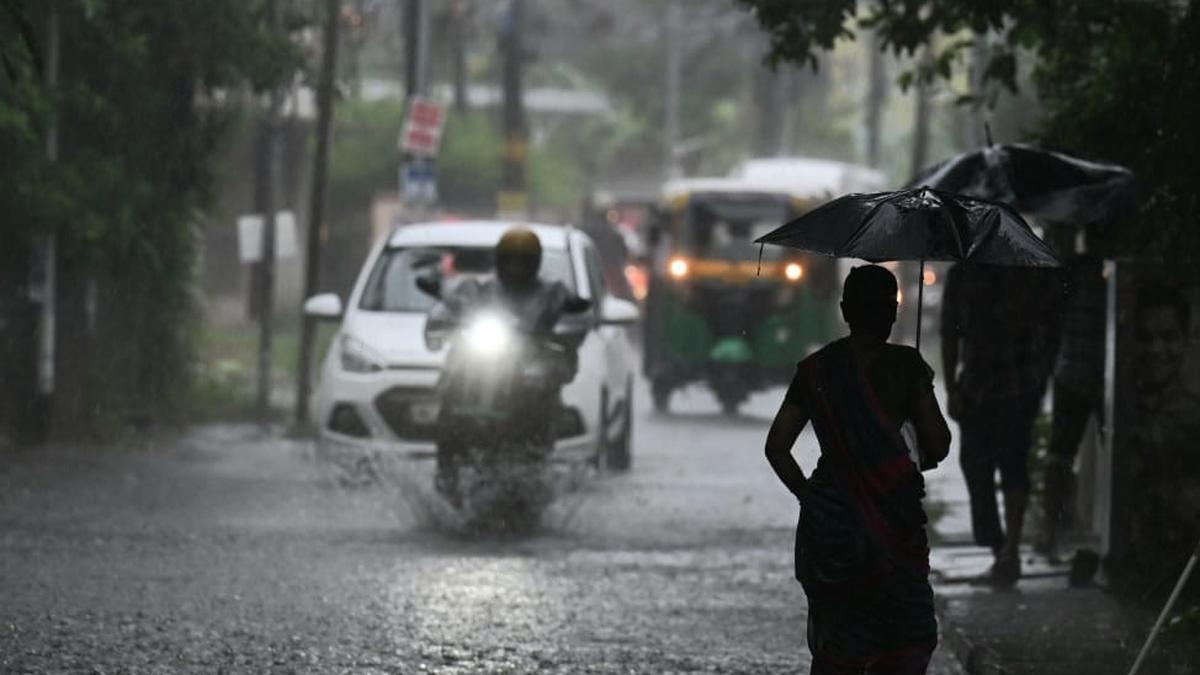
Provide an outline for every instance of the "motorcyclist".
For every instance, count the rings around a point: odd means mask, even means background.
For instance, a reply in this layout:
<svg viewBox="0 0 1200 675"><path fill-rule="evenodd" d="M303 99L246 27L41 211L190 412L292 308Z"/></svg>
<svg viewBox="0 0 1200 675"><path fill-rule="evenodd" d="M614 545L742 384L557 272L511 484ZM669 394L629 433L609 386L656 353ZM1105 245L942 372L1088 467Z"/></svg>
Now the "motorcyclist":
<svg viewBox="0 0 1200 675"><path fill-rule="evenodd" d="M525 332L559 343L567 348L569 372L563 377L566 382L574 377L575 353L581 334L580 330L556 331L565 315L579 315L590 306L590 302L577 296L559 281L547 281L539 277L542 257L542 246L536 233L526 227L514 227L505 232L494 249L495 275L487 280L464 279L443 294L442 301L431 311L426 334L454 325L474 308L499 305L518 318ZM436 490L457 508L461 501L458 476L460 465L466 450L462 439L456 436L453 424L438 424ZM543 416L541 427L548 433L553 431L553 421ZM544 440L552 444L553 437Z"/></svg>

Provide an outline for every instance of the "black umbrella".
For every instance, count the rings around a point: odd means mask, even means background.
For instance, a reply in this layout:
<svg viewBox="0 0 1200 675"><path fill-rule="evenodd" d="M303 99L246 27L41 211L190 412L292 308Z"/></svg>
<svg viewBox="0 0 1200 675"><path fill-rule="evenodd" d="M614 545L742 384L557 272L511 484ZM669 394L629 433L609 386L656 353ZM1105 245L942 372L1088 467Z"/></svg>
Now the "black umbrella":
<svg viewBox="0 0 1200 675"><path fill-rule="evenodd" d="M1023 144L988 145L984 148L961 154L923 171L912 181L911 186L922 186L1006 203L1024 213L1047 221L1086 224L1104 220L1129 208L1135 197L1134 177L1131 171L1118 165L1095 162Z"/></svg>
<svg viewBox="0 0 1200 675"><path fill-rule="evenodd" d="M923 187L891 192L847 195L827 203L787 223L756 240L761 245L769 243L832 256L863 259L872 262L913 260L921 262L921 279L919 283L917 344L919 348L925 261L968 261L982 264L1047 268L1062 266L1057 256L1032 230L1016 210L1005 204Z"/></svg>

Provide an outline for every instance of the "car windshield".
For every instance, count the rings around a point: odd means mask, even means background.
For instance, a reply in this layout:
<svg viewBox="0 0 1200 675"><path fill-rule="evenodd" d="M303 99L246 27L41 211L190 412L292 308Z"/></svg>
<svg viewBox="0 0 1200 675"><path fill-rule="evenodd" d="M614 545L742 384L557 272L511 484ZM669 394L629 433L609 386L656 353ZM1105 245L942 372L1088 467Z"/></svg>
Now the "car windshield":
<svg viewBox="0 0 1200 675"><path fill-rule="evenodd" d="M383 251L369 277L359 305L363 310L391 312L427 312L436 301L415 286L418 277L435 273L446 279L470 275L480 277L492 274L494 266L493 250L489 247L448 247L388 248ZM559 281L574 291L569 258L564 249L544 249L540 276L547 281Z"/></svg>
<svg viewBox="0 0 1200 675"><path fill-rule="evenodd" d="M684 214L680 245L681 251L697 257L739 261L757 260L760 248L752 241L781 225L793 216L793 208L787 196L767 193L757 194L737 194L697 195L692 197ZM783 248L768 246L763 252L766 259L777 259L783 256Z"/></svg>

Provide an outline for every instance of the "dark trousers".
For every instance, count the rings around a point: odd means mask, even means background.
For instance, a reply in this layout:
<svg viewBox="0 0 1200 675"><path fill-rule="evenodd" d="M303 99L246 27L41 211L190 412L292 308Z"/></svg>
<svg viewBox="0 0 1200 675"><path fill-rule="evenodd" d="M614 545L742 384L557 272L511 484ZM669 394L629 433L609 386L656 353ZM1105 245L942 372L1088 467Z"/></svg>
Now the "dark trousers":
<svg viewBox="0 0 1200 675"><path fill-rule="evenodd" d="M968 407L960 421L961 438L960 461L969 495L974 539L980 545L999 549L1005 542L1005 534L1001 523L996 492L995 473L1000 471L1003 490L1028 493L1030 486L1028 459L1031 444L1033 423L1038 411L1041 396L1034 394L1012 398L974 403Z"/></svg>
<svg viewBox="0 0 1200 675"><path fill-rule="evenodd" d="M864 666L860 660L844 661L828 657L814 656L810 675L880 675L925 675L933 653L933 647L919 647L899 651L881 657Z"/></svg>
<svg viewBox="0 0 1200 675"><path fill-rule="evenodd" d="M1101 395L1099 391L1083 392L1056 384L1053 399L1053 418L1048 460L1045 472L1044 485L1046 514L1052 527L1061 524L1067 511L1066 505L1073 492L1073 464L1079 445L1088 422L1094 414L1099 417L1101 413Z"/></svg>

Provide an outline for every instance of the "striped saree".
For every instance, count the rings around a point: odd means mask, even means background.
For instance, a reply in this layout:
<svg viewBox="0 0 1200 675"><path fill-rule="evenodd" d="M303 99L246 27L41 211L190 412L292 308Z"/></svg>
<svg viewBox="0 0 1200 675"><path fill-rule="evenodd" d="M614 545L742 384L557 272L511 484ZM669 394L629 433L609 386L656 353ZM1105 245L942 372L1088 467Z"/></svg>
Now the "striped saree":
<svg viewBox="0 0 1200 675"><path fill-rule="evenodd" d="M831 344L800 363L791 395L799 395L811 419L821 447L821 458L809 481L809 489L802 501L796 543L796 575L809 599L808 642L813 655L813 673L924 673L937 638L932 591L928 581L928 549L923 508L924 482L894 424L889 421L847 340Z"/></svg>

